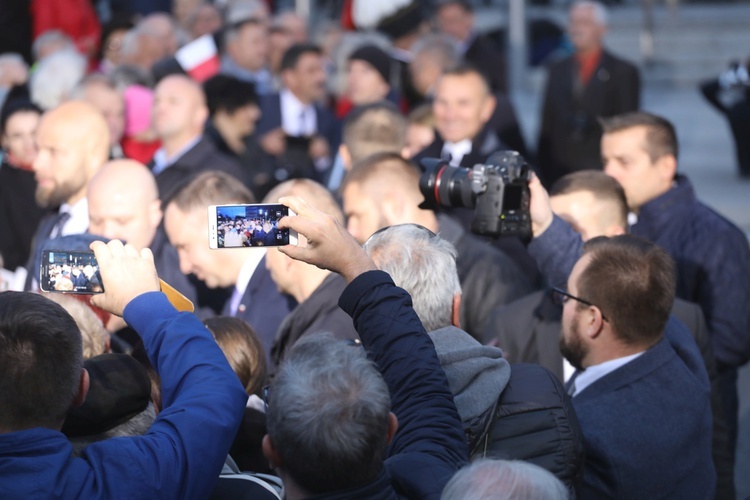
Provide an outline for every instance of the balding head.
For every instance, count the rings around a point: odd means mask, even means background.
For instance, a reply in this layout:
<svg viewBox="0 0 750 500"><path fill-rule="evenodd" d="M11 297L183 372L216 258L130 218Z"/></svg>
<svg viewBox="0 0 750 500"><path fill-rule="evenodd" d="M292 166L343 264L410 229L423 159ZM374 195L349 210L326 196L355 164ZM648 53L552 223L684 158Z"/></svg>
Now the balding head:
<svg viewBox="0 0 750 500"><path fill-rule="evenodd" d="M90 181L87 191L90 223L89 232L111 239L122 239L140 249L150 246L162 217L156 183L151 173L145 165L133 160L115 160L110 162Z"/></svg>
<svg viewBox="0 0 750 500"><path fill-rule="evenodd" d="M88 103L74 101L64 103L43 116L37 129L36 138L38 153L33 165L38 185L36 193L37 203L43 207L54 207L64 203L74 204L85 196L87 183L101 168L107 162L109 151L109 133L107 124L100 112Z"/></svg>
<svg viewBox="0 0 750 500"><path fill-rule="evenodd" d="M208 109L206 104L205 95L200 85L185 75L171 75L164 78L155 88L152 116L153 125L168 154L175 152L197 137L201 135L208 116Z"/></svg>

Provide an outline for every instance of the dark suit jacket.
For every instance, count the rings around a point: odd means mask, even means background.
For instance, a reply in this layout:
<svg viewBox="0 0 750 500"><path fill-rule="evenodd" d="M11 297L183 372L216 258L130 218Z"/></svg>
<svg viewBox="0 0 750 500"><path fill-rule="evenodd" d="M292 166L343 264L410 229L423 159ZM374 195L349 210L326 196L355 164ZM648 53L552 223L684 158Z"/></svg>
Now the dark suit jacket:
<svg viewBox="0 0 750 500"><path fill-rule="evenodd" d="M562 307L552 301L550 291L537 291L506 306L496 309L490 316L484 334L485 340L495 339L507 358L512 363L532 363L542 365L563 380L563 359L559 349L561 326ZM734 498L734 459L730 451L727 424L718 386L719 382L712 346L702 311L699 305L676 298L672 311L673 318L684 324L693 336L698 347L711 383L711 406L713 418L713 435L712 451L714 463L718 475L717 498Z"/></svg>
<svg viewBox="0 0 750 500"><path fill-rule="evenodd" d="M548 187L560 176L577 170L601 168L600 140L602 132L597 117L608 117L639 109L640 83L638 69L631 64L603 50L599 64L587 85L577 89L578 67L573 55L551 65L548 72L538 143L538 161L543 180Z"/></svg>
<svg viewBox="0 0 750 500"><path fill-rule="evenodd" d="M488 37L484 35L476 35L467 49L464 55L464 60L472 65L484 73L489 82L491 89L495 92L508 93L506 63L503 50L498 44Z"/></svg>
<svg viewBox="0 0 750 500"><path fill-rule="evenodd" d="M160 198L164 207L184 187L196 176L207 171L221 171L233 176L246 185L250 185L247 174L237 161L219 152L213 144L203 136L198 143L174 163L155 176ZM153 169L154 165L153 160L148 167Z"/></svg>
<svg viewBox="0 0 750 500"><path fill-rule="evenodd" d="M9 165L4 158L0 168L0 254L3 258L5 268L14 271L17 267L25 265L31 253L31 244L37 227L47 211L36 204L34 196L36 183L33 172L19 169Z"/></svg>
<svg viewBox="0 0 750 500"><path fill-rule="evenodd" d="M716 476L711 458L711 414L709 382L697 347L684 327L672 328L668 325L663 338L639 357L601 378L575 395L573 404L583 432L586 457L584 471L584 484L579 498L593 498L713 498L716 486Z"/></svg>
<svg viewBox="0 0 750 500"><path fill-rule="evenodd" d="M278 291L278 289L266 267L264 257L258 265L249 282L234 316L242 319L252 326L255 331L265 350L268 367L273 367L270 354L274 339L281 323L294 308L296 304L291 297ZM225 304L222 315L231 316L230 301Z"/></svg>
<svg viewBox="0 0 750 500"><path fill-rule="evenodd" d="M257 136L261 137L267 133L282 126L282 118L280 93L268 94L270 95L260 96L259 102L262 114L257 126ZM316 113L317 129L317 133L325 138L328 142L332 156L335 155L341 141L341 125L330 110L316 103L314 107Z"/></svg>

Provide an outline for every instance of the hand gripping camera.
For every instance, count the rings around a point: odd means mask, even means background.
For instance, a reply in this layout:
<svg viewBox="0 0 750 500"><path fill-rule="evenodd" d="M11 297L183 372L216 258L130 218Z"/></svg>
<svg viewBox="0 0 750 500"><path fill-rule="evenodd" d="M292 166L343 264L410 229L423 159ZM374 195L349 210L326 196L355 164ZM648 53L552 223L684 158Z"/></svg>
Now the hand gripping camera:
<svg viewBox="0 0 750 500"><path fill-rule="evenodd" d="M512 151L501 151L491 155L485 164L477 164L471 169L451 166L443 160L428 158L420 161L425 170L420 179L420 189L426 200L419 207L434 210L441 206L453 207L476 208L471 230L476 234L496 237L501 236L515 236L527 240L531 239L530 194L528 183L530 176L530 167L519 153Z"/></svg>

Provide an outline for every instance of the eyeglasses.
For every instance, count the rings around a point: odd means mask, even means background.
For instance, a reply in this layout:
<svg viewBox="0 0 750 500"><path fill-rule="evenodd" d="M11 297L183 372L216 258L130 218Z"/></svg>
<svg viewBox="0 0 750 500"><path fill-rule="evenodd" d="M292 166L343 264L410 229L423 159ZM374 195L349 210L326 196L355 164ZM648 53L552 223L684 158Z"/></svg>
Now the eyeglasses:
<svg viewBox="0 0 750 500"><path fill-rule="evenodd" d="M583 304L593 307L595 307L601 311L601 308L590 302L579 297L573 295L568 292L567 291L557 287L552 287L552 295L553 301L559 304L565 304L568 300L572 299ZM602 319L607 322L609 321L606 317L602 311Z"/></svg>
<svg viewBox="0 0 750 500"><path fill-rule="evenodd" d="M265 407L265 411L266 415L268 413L269 403L269 399L270 385L265 385L262 389L262 397Z"/></svg>

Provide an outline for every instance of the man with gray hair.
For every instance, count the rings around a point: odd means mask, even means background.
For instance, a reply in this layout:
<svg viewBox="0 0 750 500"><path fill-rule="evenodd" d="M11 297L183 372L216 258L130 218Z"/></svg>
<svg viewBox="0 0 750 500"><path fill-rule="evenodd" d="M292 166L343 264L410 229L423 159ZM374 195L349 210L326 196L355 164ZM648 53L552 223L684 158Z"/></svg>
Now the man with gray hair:
<svg viewBox="0 0 750 500"><path fill-rule="evenodd" d="M286 197L279 200L299 215L282 218L278 226L295 230L307 239L307 246L285 246L278 249L290 257L340 274L347 284L339 300L340 307L351 316L365 349L315 335L302 340L293 348L266 392L268 434L263 439L263 453L284 482L285 498L292 500L319 495L328 498L414 498L437 499L446 483L468 457L459 417L433 345L414 311L408 293L395 286L386 273L379 271L357 243L334 218L316 210L298 197Z"/></svg>
<svg viewBox="0 0 750 500"><path fill-rule="evenodd" d="M511 368L500 349L482 345L460 328L458 323L461 293L456 264L456 248L424 227L414 224L402 224L384 229L374 234L364 245L365 250L379 268L388 273L397 285L403 288L411 295L414 309L432 340L447 379L463 424L471 456L526 459L549 469L572 486L581 470L582 446L575 418L568 419L567 402L560 383L552 380L551 374L540 367L531 367L549 381L540 383L524 366L511 376ZM509 398L519 397L523 402L523 422L507 417L517 411L518 405L509 404ZM559 393L557 398L547 399L542 412L535 414L540 394ZM548 452L564 441L568 445L568 454L559 450ZM538 418L542 414L556 413L556 422ZM556 440L548 437L553 434L536 435L542 428L555 432ZM506 395L505 390L512 377L512 387ZM536 445L543 442L544 452ZM517 444L511 445L511 436Z"/></svg>
<svg viewBox="0 0 750 500"><path fill-rule="evenodd" d="M475 499L496 500L531 499L558 500L567 500L569 496L564 486L556 477L546 470L531 463L520 461L494 460L480 460L462 469L453 477L444 490L440 500L471 500Z"/></svg>
<svg viewBox="0 0 750 500"><path fill-rule="evenodd" d="M544 183L548 186L567 173L578 170L601 168L600 141L603 130L596 119L637 110L639 106L640 83L638 69L630 63L616 57L603 48L602 40L606 30L606 11L600 3L588 0L574 2L570 10L568 32L575 51L573 55L550 66L544 100L538 144L538 162Z"/></svg>

